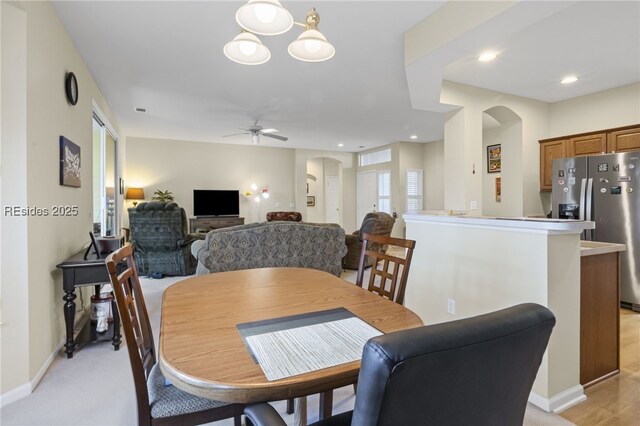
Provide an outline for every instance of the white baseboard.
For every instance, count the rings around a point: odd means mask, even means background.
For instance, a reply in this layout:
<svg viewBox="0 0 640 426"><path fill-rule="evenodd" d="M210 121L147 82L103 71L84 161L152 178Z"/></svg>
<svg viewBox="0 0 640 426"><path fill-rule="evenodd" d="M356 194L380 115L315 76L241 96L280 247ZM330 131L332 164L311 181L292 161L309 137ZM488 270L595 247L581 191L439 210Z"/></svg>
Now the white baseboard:
<svg viewBox="0 0 640 426"><path fill-rule="evenodd" d="M584 401L587 398L581 385L577 385L557 394L548 399L532 392L529 397L528 401L540 408L548 412L552 412L557 414L567 409L572 406Z"/></svg>
<svg viewBox="0 0 640 426"><path fill-rule="evenodd" d="M28 382L0 395L0 408L11 403L19 400L30 395L35 389L44 376L66 341L63 339L44 362L34 377Z"/></svg>

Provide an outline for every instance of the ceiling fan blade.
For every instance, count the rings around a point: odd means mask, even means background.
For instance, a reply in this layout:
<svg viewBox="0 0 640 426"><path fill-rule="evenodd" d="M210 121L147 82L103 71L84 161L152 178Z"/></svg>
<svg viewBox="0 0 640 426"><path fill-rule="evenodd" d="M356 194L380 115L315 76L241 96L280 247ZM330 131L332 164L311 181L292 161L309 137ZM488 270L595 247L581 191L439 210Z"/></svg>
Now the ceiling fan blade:
<svg viewBox="0 0 640 426"><path fill-rule="evenodd" d="M261 132L266 134L269 133L278 133L279 131L278 129L272 128L265 128L267 129L262 129L260 130Z"/></svg>
<svg viewBox="0 0 640 426"><path fill-rule="evenodd" d="M236 133L224 135L221 137L228 137L240 135L249 134L251 134L247 132L243 132L241 133Z"/></svg>
<svg viewBox="0 0 640 426"><path fill-rule="evenodd" d="M272 138L283 141L287 141L288 139L288 137L267 133L261 133L263 136Z"/></svg>

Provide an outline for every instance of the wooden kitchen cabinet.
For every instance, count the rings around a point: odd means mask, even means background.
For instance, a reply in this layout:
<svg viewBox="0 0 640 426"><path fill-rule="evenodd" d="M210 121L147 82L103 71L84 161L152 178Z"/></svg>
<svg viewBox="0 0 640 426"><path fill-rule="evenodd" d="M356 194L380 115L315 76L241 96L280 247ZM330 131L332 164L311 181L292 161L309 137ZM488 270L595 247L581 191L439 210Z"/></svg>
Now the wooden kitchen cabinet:
<svg viewBox="0 0 640 426"><path fill-rule="evenodd" d="M580 382L584 387L594 384L619 372L620 325L619 306L619 257L618 252L595 255L581 255L581 290L580 303L581 307L580 324Z"/></svg>
<svg viewBox="0 0 640 426"><path fill-rule="evenodd" d="M559 158L595 155L606 153L633 151L640 151L640 124L623 127L603 130L599 131L540 140L540 191L552 191L552 160Z"/></svg>
<svg viewBox="0 0 640 426"><path fill-rule="evenodd" d="M623 152L640 150L640 127L639 127L611 132L607 134L607 152Z"/></svg>
<svg viewBox="0 0 640 426"><path fill-rule="evenodd" d="M567 140L567 157L573 157L589 155L597 155L607 153L607 133L600 133L585 136L573 137Z"/></svg>
<svg viewBox="0 0 640 426"><path fill-rule="evenodd" d="M561 140L540 141L540 191L552 191L552 163L554 159L567 157L566 148L566 139L559 139Z"/></svg>

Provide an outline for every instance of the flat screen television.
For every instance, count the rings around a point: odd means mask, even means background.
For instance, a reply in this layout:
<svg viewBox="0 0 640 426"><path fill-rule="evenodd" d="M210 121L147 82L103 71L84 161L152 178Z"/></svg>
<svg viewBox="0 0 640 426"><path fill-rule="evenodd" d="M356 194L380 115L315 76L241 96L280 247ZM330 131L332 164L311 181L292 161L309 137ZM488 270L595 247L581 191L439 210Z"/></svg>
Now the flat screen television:
<svg viewBox="0 0 640 426"><path fill-rule="evenodd" d="M239 190L205 190L195 189L193 192L193 213L195 217L218 216L239 216Z"/></svg>

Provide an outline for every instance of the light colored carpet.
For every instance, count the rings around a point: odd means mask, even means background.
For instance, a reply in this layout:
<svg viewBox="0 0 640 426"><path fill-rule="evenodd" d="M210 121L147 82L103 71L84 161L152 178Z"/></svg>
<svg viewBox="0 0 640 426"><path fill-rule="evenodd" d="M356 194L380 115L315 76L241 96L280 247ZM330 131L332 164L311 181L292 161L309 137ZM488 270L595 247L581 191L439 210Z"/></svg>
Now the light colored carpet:
<svg viewBox="0 0 640 426"><path fill-rule="evenodd" d="M86 345L76 352L73 359L67 359L61 351L39 385L31 395L2 408L0 415L0 424L4 426L17 425L55 426L60 425L93 425L114 426L135 425L137 422L135 394L126 347L123 340L122 350L118 351L113 350L109 341ZM182 279L181 277L156 280L143 278L141 281L157 345L162 293L166 287ZM524 425L531 426L550 426L573 425L558 415L547 413L530 404L526 411ZM334 414L352 409L355 398L352 387L348 386L334 391ZM318 397L315 395L308 398L308 413L310 422L317 420L318 414ZM285 415L285 401L272 403L290 426L293 422L293 415ZM355 271L349 271L342 276L349 281L355 282ZM230 420L213 423L217 426L230 426L234 423Z"/></svg>

